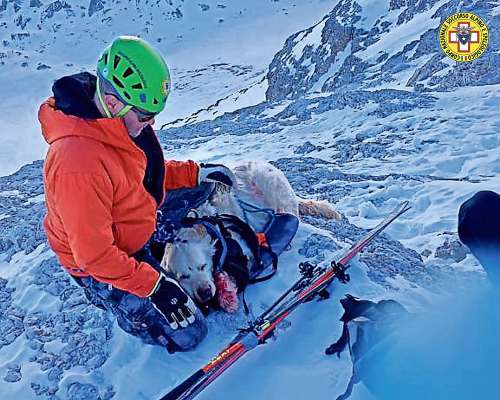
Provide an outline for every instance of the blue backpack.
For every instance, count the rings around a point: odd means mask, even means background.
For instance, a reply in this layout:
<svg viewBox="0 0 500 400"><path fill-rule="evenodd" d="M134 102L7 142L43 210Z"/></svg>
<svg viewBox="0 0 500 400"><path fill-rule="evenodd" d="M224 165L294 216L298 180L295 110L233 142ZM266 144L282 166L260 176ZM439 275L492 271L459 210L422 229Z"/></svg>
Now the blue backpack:
<svg viewBox="0 0 500 400"><path fill-rule="evenodd" d="M298 230L299 219L294 215L286 213L278 213L271 209L261 208L246 201L238 200L244 215L244 220L232 215L225 214L206 217L188 216L191 210L198 207L208 200L215 188L215 184L205 183L191 189L181 189L167 192L165 202L158 211L157 228L150 245L153 255L156 247L161 247L157 252L162 254L166 243L176 241L176 231L183 227L191 227L197 224L203 224L216 243L216 253L214 257L214 264L215 272L224 271L235 278L239 291L243 291L247 285L269 279L277 270L279 256L289 245ZM248 263L239 244L231 236L231 232L236 232L245 240L253 255L254 261L249 270L246 266ZM272 265L272 271L265 276L260 276L262 272Z"/></svg>

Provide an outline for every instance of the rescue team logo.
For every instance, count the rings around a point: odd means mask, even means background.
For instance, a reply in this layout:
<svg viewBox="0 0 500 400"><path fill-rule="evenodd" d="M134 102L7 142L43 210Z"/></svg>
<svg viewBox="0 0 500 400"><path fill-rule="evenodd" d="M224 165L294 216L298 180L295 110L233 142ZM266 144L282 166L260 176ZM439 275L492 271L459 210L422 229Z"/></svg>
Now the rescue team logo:
<svg viewBox="0 0 500 400"><path fill-rule="evenodd" d="M445 54L454 61L463 62L467 62L472 61L480 57L486 49L488 44L488 30L486 25L482 19L473 13L466 12L454 14L447 18L441 26L439 30L439 37L440 45Z"/></svg>
<svg viewBox="0 0 500 400"><path fill-rule="evenodd" d="M165 79L162 83L161 91L165 98L170 94L171 88L171 81L167 79Z"/></svg>

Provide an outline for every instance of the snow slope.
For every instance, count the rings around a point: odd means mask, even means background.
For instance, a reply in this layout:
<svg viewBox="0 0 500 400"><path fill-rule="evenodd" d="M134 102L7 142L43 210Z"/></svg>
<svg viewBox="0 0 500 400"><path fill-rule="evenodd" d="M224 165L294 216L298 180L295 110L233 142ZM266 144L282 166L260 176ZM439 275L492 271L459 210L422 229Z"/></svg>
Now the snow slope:
<svg viewBox="0 0 500 400"><path fill-rule="evenodd" d="M413 208L392 226L352 263L350 285L333 287L331 300L305 304L284 322L275 339L250 353L202 395L199 399L310 398L334 398L343 391L352 369L346 353L339 359L324 356L324 348L336 339L341 330L339 298L348 293L373 300L395 298L413 310L421 309L449 290L470 284L467 279L482 280L481 269L468 251L457 241L456 220L459 205L479 189L499 190L500 103L498 13L493 2L426 1L384 2L363 0L297 4L290 2L255 2L255 9L246 4L249 17L227 16L215 38L200 44L193 38L172 54L178 64L176 106L159 135L167 157L231 163L246 159L270 160L283 170L300 196L330 200L345 217L338 222L307 218L301 226L291 249L281 257L279 274L270 281L248 288L247 299L256 315L298 277L297 264L305 259L322 264L338 258L354 241L403 200L411 201ZM71 283L46 244L41 222L44 211L41 161L36 161L0 181L0 391L6 399L155 399L209 360L246 323L243 311L234 316L216 313L209 317L210 335L196 351L171 356L122 333L110 315L88 306L80 290ZM490 27L490 46L483 59L466 66L451 64L440 54L437 39L432 36L441 19L463 7L478 12ZM2 70L26 75L26 87L47 94L49 85L28 68L20 70L10 55ZM269 30L266 40L244 54L237 49L239 41L250 45L256 15ZM189 36L188 11L183 2L173 3L187 18L175 22ZM197 62L197 52L210 42L220 47L220 57L205 47L204 63ZM44 71L44 79L70 69L52 60L53 68ZM208 11L192 7L197 13L228 12L234 3L228 3L226 10L211 3ZM352 399L371 399L365 386L357 385ZM13 97L6 104L18 113L23 98ZM56 37L54 48L60 50L65 38ZM78 55L91 66L94 55ZM49 50L44 55L55 61L57 56ZM111 15L119 15L120 7L112 7ZM87 37L81 37L86 46L94 46ZM465 80L468 70L474 78ZM214 27L207 23L206 34ZM9 2L11 22L13 2Z"/></svg>
<svg viewBox="0 0 500 400"><path fill-rule="evenodd" d="M42 158L47 148L40 135L36 112L41 101L48 97L53 80L61 76L85 70L95 71L96 60L103 49L115 36L122 34L138 35L152 42L166 57L172 72L174 91L168 102L168 109L157 120L159 125L189 116L200 109L209 107L219 99L249 87L262 79L269 61L288 35L316 21L331 9L330 1L321 0L291 1L256 0L251 2L219 0L195 1L173 0L163 1L109 0L75 1L67 2L59 0L6 0L0 2L0 84L6 96L2 96L2 115L0 121L3 131L7 133L0 149L0 175L12 173L25 163ZM250 98L248 105L264 100L265 88ZM11 118L21 110L20 118ZM28 142L30 146L18 146Z"/></svg>

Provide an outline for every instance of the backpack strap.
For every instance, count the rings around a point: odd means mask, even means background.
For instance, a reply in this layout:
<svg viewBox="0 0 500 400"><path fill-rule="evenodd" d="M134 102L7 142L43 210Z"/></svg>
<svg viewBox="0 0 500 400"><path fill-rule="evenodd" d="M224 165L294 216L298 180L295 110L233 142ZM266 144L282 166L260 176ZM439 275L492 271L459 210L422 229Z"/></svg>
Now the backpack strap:
<svg viewBox="0 0 500 400"><path fill-rule="evenodd" d="M256 233L249 224L246 223L237 217L232 215L225 214L221 216L232 225L228 227L235 229L244 239L251 250L259 270L263 268L262 251L267 251L271 255L273 268L271 272L264 276L251 278L249 282L252 284L262 282L268 280L274 276L277 271L278 265L278 256L273 250L271 246L267 241L265 232Z"/></svg>
<svg viewBox="0 0 500 400"><path fill-rule="evenodd" d="M277 271L278 265L278 258L265 238L265 233L256 234L250 225L233 215L224 214L217 217L221 231L228 230L232 230L238 233L245 241L251 252L254 258L256 267L260 270L263 266L263 262L261 256L261 251L264 249L270 253L272 257L273 270L266 276L249 278L248 284L254 284L268 280L274 276ZM244 287L241 289L242 295L242 301L246 315L250 314L250 310L246 301Z"/></svg>
<svg viewBox="0 0 500 400"><path fill-rule="evenodd" d="M227 214L223 214L218 217L219 222L222 226L224 230L233 231L239 234L243 239L246 243L251 252L256 264L259 265L261 262L261 250L258 239L253 229L246 223L239 218L233 215Z"/></svg>
<svg viewBox="0 0 500 400"><path fill-rule="evenodd" d="M200 224L204 226L209 234L212 238L217 240L218 245L216 250L216 254L214 257L214 272L221 272L227 256L228 250L227 243L221 230L216 218L212 217L205 216L203 217L187 217L183 218L182 223L182 227L192 227L197 224Z"/></svg>

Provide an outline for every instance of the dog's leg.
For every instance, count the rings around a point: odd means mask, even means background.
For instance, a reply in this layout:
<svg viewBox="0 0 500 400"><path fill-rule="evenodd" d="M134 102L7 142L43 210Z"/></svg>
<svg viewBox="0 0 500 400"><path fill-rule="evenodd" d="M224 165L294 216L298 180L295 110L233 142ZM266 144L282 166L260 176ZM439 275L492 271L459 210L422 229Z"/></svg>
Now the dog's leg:
<svg viewBox="0 0 500 400"><path fill-rule="evenodd" d="M322 217L328 219L340 220L342 217L334 208L330 203L324 200L310 200L306 199L298 198L299 204L299 214L307 216L317 216Z"/></svg>
<svg viewBox="0 0 500 400"><path fill-rule="evenodd" d="M283 173L271 164L266 162L260 162L252 161L235 167L234 171L238 179L238 196L243 199L263 208L270 208L278 212L285 212L298 215L298 205L296 197L290 184Z"/></svg>

